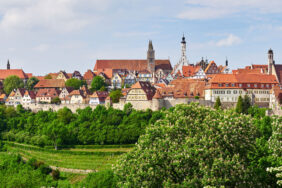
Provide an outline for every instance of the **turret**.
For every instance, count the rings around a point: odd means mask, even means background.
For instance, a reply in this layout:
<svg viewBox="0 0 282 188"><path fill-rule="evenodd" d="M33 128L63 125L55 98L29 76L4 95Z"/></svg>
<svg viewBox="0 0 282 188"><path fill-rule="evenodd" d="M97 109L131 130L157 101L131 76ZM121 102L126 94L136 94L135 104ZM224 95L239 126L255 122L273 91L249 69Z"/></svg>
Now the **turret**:
<svg viewBox="0 0 282 188"><path fill-rule="evenodd" d="M186 42L184 34L183 35L181 43L182 51L182 57L181 55L182 59L183 65L187 65L186 64L188 65L186 53Z"/></svg>
<svg viewBox="0 0 282 188"><path fill-rule="evenodd" d="M272 49L269 49L268 54L268 74L271 75L272 75L272 69L274 64L274 60L273 56L274 58L273 51Z"/></svg>
<svg viewBox="0 0 282 188"><path fill-rule="evenodd" d="M152 42L150 39L147 53L148 70L148 71L153 74L155 71L155 52L153 48Z"/></svg>
<svg viewBox="0 0 282 188"><path fill-rule="evenodd" d="M10 70L10 63L8 59L7 66L7 70Z"/></svg>

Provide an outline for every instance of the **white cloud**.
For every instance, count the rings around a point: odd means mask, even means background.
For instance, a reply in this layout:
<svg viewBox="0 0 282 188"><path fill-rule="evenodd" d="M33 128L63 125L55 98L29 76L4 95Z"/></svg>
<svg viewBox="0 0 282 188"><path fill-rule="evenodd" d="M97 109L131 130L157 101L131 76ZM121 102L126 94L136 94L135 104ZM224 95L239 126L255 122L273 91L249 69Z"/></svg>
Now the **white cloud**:
<svg viewBox="0 0 282 188"><path fill-rule="evenodd" d="M232 34L229 34L226 38L222 39L217 42L216 41L216 46L222 47L225 46L230 46L238 44L240 44L242 41L239 37Z"/></svg>
<svg viewBox="0 0 282 188"><path fill-rule="evenodd" d="M13 0L9 1L5 0L1 0L0 5L3 8L0 8L0 14L4 15L0 21L0 29L3 31L16 31L22 29L30 29L37 28L64 32L78 30L82 28L88 24L92 23L99 19L99 16L92 14L92 17L87 16L87 15L83 10L87 8L87 4L91 6L92 10L98 10L100 7L103 11L107 5L108 0L103 1L95 0L92 1L88 0L27 0L20 1L18 0ZM85 3L82 5L80 4Z"/></svg>
<svg viewBox="0 0 282 188"><path fill-rule="evenodd" d="M234 14L238 14L243 12L250 13L268 14L271 13L282 13L282 0L187 0L186 2L187 6L181 13L177 15L178 18L194 20L195 19L207 19L224 18L225 16L229 16Z"/></svg>

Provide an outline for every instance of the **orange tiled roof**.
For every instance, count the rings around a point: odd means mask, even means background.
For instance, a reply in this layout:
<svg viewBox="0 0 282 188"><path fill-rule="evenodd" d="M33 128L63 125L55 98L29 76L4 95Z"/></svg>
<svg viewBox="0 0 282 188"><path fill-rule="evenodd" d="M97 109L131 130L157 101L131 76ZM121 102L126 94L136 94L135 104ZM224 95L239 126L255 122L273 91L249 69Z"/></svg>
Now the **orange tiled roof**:
<svg viewBox="0 0 282 188"><path fill-rule="evenodd" d="M258 74L217 74L208 82L213 83L262 83L277 84L277 81L274 75Z"/></svg>
<svg viewBox="0 0 282 188"><path fill-rule="evenodd" d="M19 77L21 79L28 79L28 77L26 73L21 69L0 69L0 79L3 80L10 76L14 75Z"/></svg>
<svg viewBox="0 0 282 188"><path fill-rule="evenodd" d="M85 71L85 74L83 76L84 80L91 80L96 76L89 68L86 73Z"/></svg>
<svg viewBox="0 0 282 188"><path fill-rule="evenodd" d="M35 86L34 88L64 88L65 86L65 81L62 79L43 79L45 80L40 80Z"/></svg>
<svg viewBox="0 0 282 188"><path fill-rule="evenodd" d="M216 65L214 61L211 61L208 65L204 72L206 73L212 65L213 64L215 64Z"/></svg>
<svg viewBox="0 0 282 188"><path fill-rule="evenodd" d="M193 76L199 71L200 67L201 66L194 66L190 65L188 66L183 66L182 69L184 78L185 77L189 77Z"/></svg>
<svg viewBox="0 0 282 188"><path fill-rule="evenodd" d="M103 69L126 69L132 71L139 71L146 70L147 68L147 63L148 63L146 59L142 60L97 60L94 69L94 71L97 71ZM156 70L160 68L164 70L172 70L172 66L171 65L170 60L155 60Z"/></svg>

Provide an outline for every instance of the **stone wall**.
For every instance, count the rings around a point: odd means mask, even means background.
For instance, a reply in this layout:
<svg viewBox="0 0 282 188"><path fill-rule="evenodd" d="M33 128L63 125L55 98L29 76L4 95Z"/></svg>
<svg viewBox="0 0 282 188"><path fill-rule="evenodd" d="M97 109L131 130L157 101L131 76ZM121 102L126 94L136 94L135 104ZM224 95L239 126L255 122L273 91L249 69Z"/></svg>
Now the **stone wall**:
<svg viewBox="0 0 282 188"><path fill-rule="evenodd" d="M58 110L63 108L65 107L69 108L72 112L76 112L77 109L83 109L89 106L90 107L93 109L95 109L97 105L81 104L62 104L58 105L54 104L24 104L22 105L25 109L29 109L33 111L33 112L37 112L41 110L46 111L48 111L50 109L54 111L58 111Z"/></svg>

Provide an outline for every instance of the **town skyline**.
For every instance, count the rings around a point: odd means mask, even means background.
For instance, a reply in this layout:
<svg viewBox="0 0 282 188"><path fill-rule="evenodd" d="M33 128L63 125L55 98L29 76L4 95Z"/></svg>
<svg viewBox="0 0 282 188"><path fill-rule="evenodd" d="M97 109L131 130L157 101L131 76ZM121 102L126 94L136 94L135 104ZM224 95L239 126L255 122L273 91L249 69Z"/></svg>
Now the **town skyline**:
<svg viewBox="0 0 282 188"><path fill-rule="evenodd" d="M196 63L202 58L215 61L219 65L224 63L227 56L232 70L251 64L267 64L267 52L271 47L274 51L274 58L277 63L281 62L282 47L278 44L282 37L281 30L281 22L282 2L275 0L269 1L261 0L257 2L247 1L227 1L218 0L208 1L204 0L196 1L192 0L171 2L158 0L153 2L139 1L132 2L125 0L118 3L110 0L102 1L86 1L82 4L75 0L57 1L40 1L25 0L20 2L3 0L0 4L0 38L1 42L0 47L0 68L5 69L8 58L11 64L11 68L22 68L27 72L42 75L60 70L71 72L78 70L85 73L88 68L92 70L97 59L146 59L147 42L152 39L157 59L165 59L169 57L173 66L178 62L181 55L181 48L180 43L183 32L187 41L187 56L190 63Z"/></svg>

